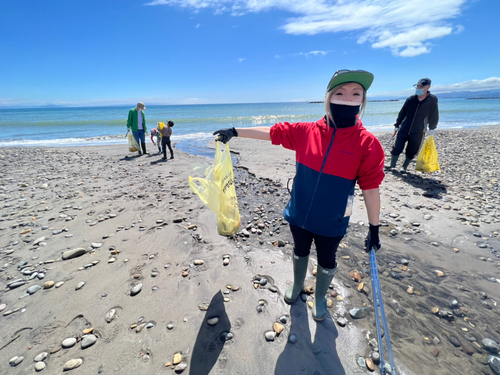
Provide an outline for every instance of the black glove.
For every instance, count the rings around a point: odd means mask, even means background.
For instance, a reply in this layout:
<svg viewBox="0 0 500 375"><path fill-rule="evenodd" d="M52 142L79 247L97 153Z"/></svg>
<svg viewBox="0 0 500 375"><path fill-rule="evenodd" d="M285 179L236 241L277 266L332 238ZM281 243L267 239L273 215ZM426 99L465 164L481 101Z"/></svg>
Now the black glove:
<svg viewBox="0 0 500 375"><path fill-rule="evenodd" d="M365 252L369 252L373 249L376 251L380 249L381 245L381 243L379 237L379 229L380 225L375 225L369 224L369 231L365 241Z"/></svg>
<svg viewBox="0 0 500 375"><path fill-rule="evenodd" d="M214 132L213 135L217 135L218 136L215 140L223 142L224 144L228 142L232 137L236 137L239 135L234 127L233 128L227 129L221 129Z"/></svg>
<svg viewBox="0 0 500 375"><path fill-rule="evenodd" d="M400 125L394 124L395 130L395 131L399 131L400 127Z"/></svg>

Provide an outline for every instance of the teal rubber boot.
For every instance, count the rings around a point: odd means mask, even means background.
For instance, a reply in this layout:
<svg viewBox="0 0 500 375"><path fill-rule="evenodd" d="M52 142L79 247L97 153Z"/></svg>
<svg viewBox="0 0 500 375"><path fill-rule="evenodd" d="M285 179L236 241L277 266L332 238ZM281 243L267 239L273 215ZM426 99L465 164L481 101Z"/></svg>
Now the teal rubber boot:
<svg viewBox="0 0 500 375"><path fill-rule="evenodd" d="M398 160L399 159L399 155L391 155L390 169L391 168L395 168Z"/></svg>
<svg viewBox="0 0 500 375"><path fill-rule="evenodd" d="M312 314L314 321L321 321L325 319L327 314L327 305L326 294L330 284L332 280L338 269L338 263L333 269L327 269L322 267L318 264L316 280L315 298L313 303Z"/></svg>
<svg viewBox="0 0 500 375"><path fill-rule="evenodd" d="M298 297L303 289L304 283L305 278L307 271L309 256L301 257L294 254L293 257L294 283L286 291L284 297L285 302L290 304L294 302Z"/></svg>
<svg viewBox="0 0 500 375"><path fill-rule="evenodd" d="M410 159L406 157L406 158L402 166L401 171L402 171L406 172L408 167L412 160L413 159Z"/></svg>

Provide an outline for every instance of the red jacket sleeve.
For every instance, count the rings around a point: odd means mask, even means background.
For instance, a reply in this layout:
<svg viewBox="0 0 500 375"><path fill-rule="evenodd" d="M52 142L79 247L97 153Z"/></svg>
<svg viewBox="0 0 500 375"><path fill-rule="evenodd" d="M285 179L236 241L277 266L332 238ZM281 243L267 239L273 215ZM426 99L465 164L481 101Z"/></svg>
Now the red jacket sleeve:
<svg viewBox="0 0 500 375"><path fill-rule="evenodd" d="M283 123L278 123L271 127L270 132L271 140L273 145L281 145L285 148L295 151L297 146L304 142L306 135L307 130L306 130L308 123L295 123L291 124L287 122Z"/></svg>
<svg viewBox="0 0 500 375"><path fill-rule="evenodd" d="M382 147L378 139L370 133L366 132L368 136L363 141L365 150L357 175L359 187L363 190L378 189L385 176L383 169L384 167L385 155Z"/></svg>

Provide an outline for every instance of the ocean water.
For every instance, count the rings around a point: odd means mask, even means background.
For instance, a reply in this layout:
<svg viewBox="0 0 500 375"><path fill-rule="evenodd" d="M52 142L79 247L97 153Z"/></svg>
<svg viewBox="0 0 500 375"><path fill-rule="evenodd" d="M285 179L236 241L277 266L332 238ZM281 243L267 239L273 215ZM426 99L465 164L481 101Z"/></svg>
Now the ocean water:
<svg viewBox="0 0 500 375"><path fill-rule="evenodd" d="M112 107L0 109L0 147L10 147L49 146L49 147L115 144L127 144L126 131L126 123L129 107L114 106ZM324 103L258 103L251 104L178 105L158 106L147 106L146 117L148 130L156 126L157 122L175 121L172 142L182 142L185 149L194 148L203 148L207 140L213 138L212 133L218 129L232 127L271 126L277 122L285 122L316 121L324 115ZM472 128L491 125L500 125L500 99L469 100L465 99L443 99L439 101L440 119L438 129L463 128ZM364 126L371 131L392 130L398 113L405 100L383 102L368 102L363 121Z"/></svg>

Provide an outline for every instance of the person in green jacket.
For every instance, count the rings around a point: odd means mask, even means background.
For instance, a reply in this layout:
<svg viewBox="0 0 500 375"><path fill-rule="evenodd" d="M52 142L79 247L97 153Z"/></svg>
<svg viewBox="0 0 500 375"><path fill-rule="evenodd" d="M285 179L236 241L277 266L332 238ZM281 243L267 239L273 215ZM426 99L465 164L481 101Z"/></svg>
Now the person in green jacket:
<svg viewBox="0 0 500 375"><path fill-rule="evenodd" d="M146 120L144 111L146 108L143 102L139 102L136 107L129 110L127 122L127 128L132 131L132 133L138 144L142 145L142 153L140 149L138 150L139 156L143 154L148 154L146 150L145 134L147 131Z"/></svg>

